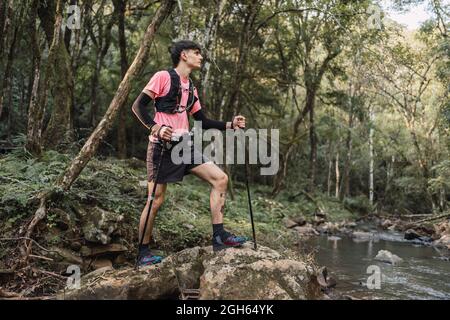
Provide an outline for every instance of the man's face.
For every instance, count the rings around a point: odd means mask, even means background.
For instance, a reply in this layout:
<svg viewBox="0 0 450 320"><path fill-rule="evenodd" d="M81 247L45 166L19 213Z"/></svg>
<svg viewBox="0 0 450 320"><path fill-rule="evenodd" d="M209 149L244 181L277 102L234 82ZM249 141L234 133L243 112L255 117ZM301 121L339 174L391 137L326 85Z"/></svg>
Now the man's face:
<svg viewBox="0 0 450 320"><path fill-rule="evenodd" d="M181 54L183 56L181 56L184 62L185 61L188 66L193 69L200 69L203 59L200 50L196 49L189 49L187 50L183 50Z"/></svg>

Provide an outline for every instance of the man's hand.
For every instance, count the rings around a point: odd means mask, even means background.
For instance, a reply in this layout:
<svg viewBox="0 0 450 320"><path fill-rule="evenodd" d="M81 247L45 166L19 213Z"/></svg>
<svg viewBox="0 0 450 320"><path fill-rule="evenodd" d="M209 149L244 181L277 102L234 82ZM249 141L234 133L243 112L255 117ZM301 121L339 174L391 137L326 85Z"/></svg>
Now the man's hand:
<svg viewBox="0 0 450 320"><path fill-rule="evenodd" d="M163 126L155 125L152 129L152 134L156 137L162 140L167 141L171 141L172 136L173 132L172 128L168 126Z"/></svg>
<svg viewBox="0 0 450 320"><path fill-rule="evenodd" d="M246 121L244 116L238 115L239 116L235 116L233 119L232 125L233 129L237 129L239 128L244 129L246 124L245 121Z"/></svg>

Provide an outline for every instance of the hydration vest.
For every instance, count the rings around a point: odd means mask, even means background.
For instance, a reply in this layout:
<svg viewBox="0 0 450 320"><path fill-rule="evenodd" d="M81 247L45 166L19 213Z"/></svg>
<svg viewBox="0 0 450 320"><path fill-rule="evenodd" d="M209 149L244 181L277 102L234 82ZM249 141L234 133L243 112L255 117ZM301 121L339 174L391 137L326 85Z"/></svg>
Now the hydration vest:
<svg viewBox="0 0 450 320"><path fill-rule="evenodd" d="M155 99L155 106L157 111L172 114L186 112L190 111L195 103L198 99L194 94L194 90L195 88L191 79L189 77L189 95L186 106L180 106L181 101L182 93L180 82L180 78L178 74L175 69L170 69L166 71L168 71L170 76L171 82L170 89L166 96L159 97Z"/></svg>

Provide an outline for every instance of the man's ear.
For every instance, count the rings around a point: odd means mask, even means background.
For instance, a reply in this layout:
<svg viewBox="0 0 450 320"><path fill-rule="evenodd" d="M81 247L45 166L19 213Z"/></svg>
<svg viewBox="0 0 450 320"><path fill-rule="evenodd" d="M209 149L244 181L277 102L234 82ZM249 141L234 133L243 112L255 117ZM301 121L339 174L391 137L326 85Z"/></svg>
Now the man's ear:
<svg viewBox="0 0 450 320"><path fill-rule="evenodd" d="M187 54L186 50L182 50L184 51L181 51L181 60L182 58L185 62L187 59ZM183 57L184 54L184 59Z"/></svg>

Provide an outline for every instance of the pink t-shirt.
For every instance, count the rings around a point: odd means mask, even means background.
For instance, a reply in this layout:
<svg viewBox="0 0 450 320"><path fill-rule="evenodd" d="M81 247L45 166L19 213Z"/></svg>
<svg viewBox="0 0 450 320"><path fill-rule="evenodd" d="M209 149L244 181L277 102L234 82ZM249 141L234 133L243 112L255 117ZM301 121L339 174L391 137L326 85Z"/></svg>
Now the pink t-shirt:
<svg viewBox="0 0 450 320"><path fill-rule="evenodd" d="M180 113L170 114L162 112L157 112L155 108L155 114L154 121L159 125L171 126L173 130L173 135L180 135L189 132L189 123L186 111ZM154 93L154 98L162 97L168 94L171 84L170 75L168 71L160 71L155 73L146 86L145 89ZM182 94L180 105L186 107L189 94L189 79L180 76L180 82ZM189 113L191 115L202 108L198 99L193 106ZM155 136L150 135L150 141L154 142L158 140ZM198 94L196 88L194 90L194 95L198 98Z"/></svg>

